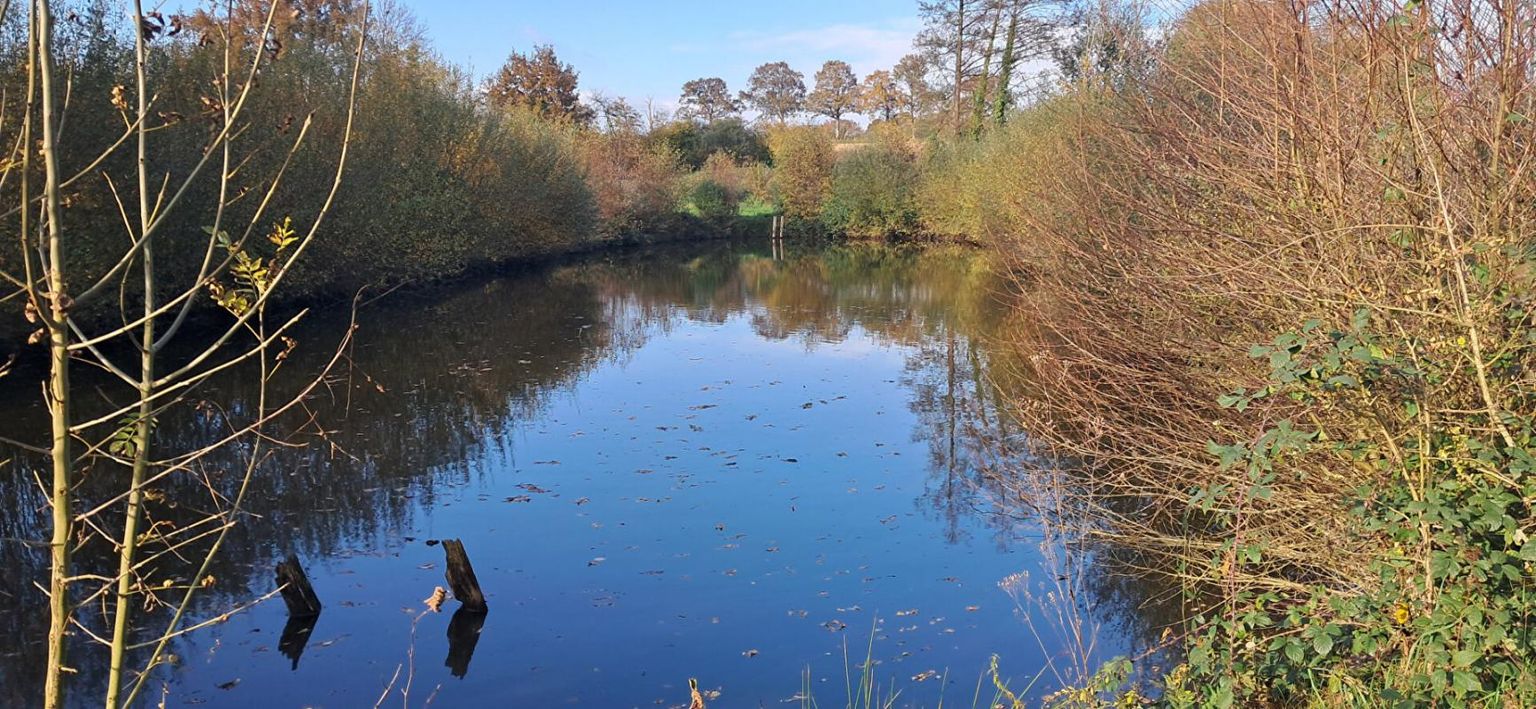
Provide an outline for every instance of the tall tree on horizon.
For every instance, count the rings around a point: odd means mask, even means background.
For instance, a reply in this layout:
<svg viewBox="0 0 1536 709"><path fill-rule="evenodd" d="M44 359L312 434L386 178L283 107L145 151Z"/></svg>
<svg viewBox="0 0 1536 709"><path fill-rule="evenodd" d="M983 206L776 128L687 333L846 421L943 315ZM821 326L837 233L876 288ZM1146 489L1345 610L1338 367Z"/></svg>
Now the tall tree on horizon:
<svg viewBox="0 0 1536 709"><path fill-rule="evenodd" d="M912 123L912 131L915 136L917 120L927 108L929 99L933 92L927 78L930 67L930 60L922 54L909 54L901 58L892 71L892 77L899 89L901 98Z"/></svg>
<svg viewBox="0 0 1536 709"><path fill-rule="evenodd" d="M581 125L588 125L596 115L590 108L581 103L578 88L579 75L570 64L562 63L551 45L537 45L529 55L513 51L503 66L486 82L486 96L493 105L501 107L520 106L529 108L543 116L558 120L569 120Z"/></svg>
<svg viewBox="0 0 1536 709"><path fill-rule="evenodd" d="M741 110L741 103L733 97L723 79L716 77L708 77L689 81L684 84L679 102L678 116L681 118L696 119L706 124L735 114Z"/></svg>
<svg viewBox="0 0 1536 709"><path fill-rule="evenodd" d="M890 71L880 70L867 75L860 89L859 96L859 105L862 112L874 118L889 122L895 118L905 102L901 87Z"/></svg>
<svg viewBox="0 0 1536 709"><path fill-rule="evenodd" d="M763 117L771 119L781 126L786 125L790 118L805 108L806 92L803 74L794 70L784 61L761 64L749 78L748 89L741 93L741 99L761 112Z"/></svg>
<svg viewBox="0 0 1536 709"><path fill-rule="evenodd" d="M828 60L815 75L815 87L806 100L806 107L813 112L831 118L834 125L834 137L841 138L843 116L856 111L859 92L858 79L848 64L840 60Z"/></svg>

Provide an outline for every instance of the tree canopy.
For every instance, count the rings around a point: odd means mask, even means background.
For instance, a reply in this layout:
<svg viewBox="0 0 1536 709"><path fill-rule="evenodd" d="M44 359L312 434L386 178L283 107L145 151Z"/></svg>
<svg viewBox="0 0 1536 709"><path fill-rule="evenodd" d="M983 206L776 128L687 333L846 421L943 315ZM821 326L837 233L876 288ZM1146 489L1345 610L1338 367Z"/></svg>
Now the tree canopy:
<svg viewBox="0 0 1536 709"><path fill-rule="evenodd" d="M741 109L741 105L731 94L725 81L717 77L693 79L683 85L678 110L679 117L708 124L736 113Z"/></svg>
<svg viewBox="0 0 1536 709"><path fill-rule="evenodd" d="M858 95L860 111L871 117L886 121L892 120L902 108L905 100L900 86L889 71L881 70L873 72L866 76Z"/></svg>
<svg viewBox="0 0 1536 709"><path fill-rule="evenodd" d="M806 100L806 107L815 113L829 117L833 121L837 135L841 135L841 122L844 115L856 112L859 93L858 80L848 63L838 60L828 60L815 75L815 87Z"/></svg>
<svg viewBox="0 0 1536 709"><path fill-rule="evenodd" d="M806 94L803 74L794 70L784 61L764 64L758 67L750 77L748 89L741 94L742 100L759 110L764 117L782 125L805 108Z"/></svg>
<svg viewBox="0 0 1536 709"><path fill-rule="evenodd" d="M486 96L492 105L503 107L516 106L526 107L547 118L569 120L582 125L590 123L594 117L593 111L581 103L578 90L578 74L572 66L560 61L551 45L538 45L529 55L513 51L506 62L486 84Z"/></svg>

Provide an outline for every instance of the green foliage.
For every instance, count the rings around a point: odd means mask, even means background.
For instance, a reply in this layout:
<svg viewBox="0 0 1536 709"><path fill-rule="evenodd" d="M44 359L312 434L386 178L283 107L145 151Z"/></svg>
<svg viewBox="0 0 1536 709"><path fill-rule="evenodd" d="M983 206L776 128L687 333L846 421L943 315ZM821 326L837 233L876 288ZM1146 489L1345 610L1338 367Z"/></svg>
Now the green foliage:
<svg viewBox="0 0 1536 709"><path fill-rule="evenodd" d="M699 177L688 192L687 201L687 210L692 214L715 226L725 226L738 215L738 201L726 186L706 177Z"/></svg>
<svg viewBox="0 0 1536 709"><path fill-rule="evenodd" d="M1235 510L1265 499L1281 470L1300 476L1307 466L1281 464L1288 458L1369 468L1373 482L1359 486L1349 504L1358 540L1379 550L1356 589L1315 584L1296 590L1245 591L1227 600L1224 609L1191 620L1186 682L1177 694L1207 705L1230 706L1262 701L1294 702L1315 695L1349 697L1361 704L1407 707L1449 702L1459 705L1499 705L1516 698L1524 705L1536 701L1532 625L1536 620L1536 546L1527 532L1536 483L1536 418L1508 411L1432 412L1421 398L1438 383L1477 376L1464 356L1465 337L1441 352L1391 334L1390 324L1362 308L1346 326L1330 331L1316 320L1250 352L1268 371L1267 383L1256 391L1238 390L1222 399L1221 405L1240 410L1267 396L1290 400L1304 411L1363 404L1376 429L1402 432L1391 436L1340 427L1303 431L1282 420L1252 444L1209 445L1223 467L1245 466L1251 487L1212 486L1194 491L1194 501L1224 525L1236 525ZM1210 559L1213 568L1265 564L1261 543L1239 544L1233 539ZM1525 350L1536 337L1516 311L1522 301L1506 294L1504 307L1519 325L1506 335ZM1493 369L1494 378L1518 376L1515 369ZM1512 363L1525 354L1515 349L1505 355Z"/></svg>
<svg viewBox="0 0 1536 709"><path fill-rule="evenodd" d="M852 236L875 237L911 235L918 229L918 216L914 198L918 180L914 159L909 152L897 146L878 144L853 151L838 161L832 175L829 193L822 207L822 220L829 228Z"/></svg>
<svg viewBox="0 0 1536 709"><path fill-rule="evenodd" d="M793 127L776 131L771 138L775 170L774 183L786 215L808 221L819 217L823 203L831 187L831 178L836 159L831 138L824 130L811 127Z"/></svg>
<svg viewBox="0 0 1536 709"><path fill-rule="evenodd" d="M706 125L700 125L691 121L677 121L659 128L649 136L650 140L674 152L682 164L691 169L699 170L710 156L718 152L725 152L740 163L760 162L768 163L771 157L766 141L759 133L746 125L740 118L727 117L712 121Z"/></svg>

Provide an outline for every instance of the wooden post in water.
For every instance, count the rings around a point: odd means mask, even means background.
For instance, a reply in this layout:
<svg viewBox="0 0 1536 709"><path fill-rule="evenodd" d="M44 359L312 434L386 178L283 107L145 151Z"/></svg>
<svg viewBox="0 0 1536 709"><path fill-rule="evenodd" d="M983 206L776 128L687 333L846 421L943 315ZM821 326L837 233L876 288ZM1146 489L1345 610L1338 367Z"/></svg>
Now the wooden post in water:
<svg viewBox="0 0 1536 709"><path fill-rule="evenodd" d="M461 540L455 539L444 539L442 545L445 553L446 565L445 577L455 598L459 600L467 610L484 614L488 609L485 599Z"/></svg>
<svg viewBox="0 0 1536 709"><path fill-rule="evenodd" d="M303 569L295 555L290 555L286 560L278 564L275 569L275 579L291 618L301 618L319 616L322 606Z"/></svg>

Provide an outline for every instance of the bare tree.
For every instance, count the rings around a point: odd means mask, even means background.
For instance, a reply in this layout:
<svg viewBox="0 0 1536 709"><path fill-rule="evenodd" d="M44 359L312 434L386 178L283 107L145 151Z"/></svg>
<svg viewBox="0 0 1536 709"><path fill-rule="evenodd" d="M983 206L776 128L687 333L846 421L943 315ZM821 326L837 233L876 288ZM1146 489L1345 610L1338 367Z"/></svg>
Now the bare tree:
<svg viewBox="0 0 1536 709"><path fill-rule="evenodd" d="M208 129L199 160L183 175L155 172L151 160L162 140L155 136L183 122L158 112L148 70L152 44L180 31L181 21L133 4L134 58L132 89L120 85L109 98L125 123L121 136L90 162L66 173L62 161L69 80L57 74L54 2L30 0L25 65L28 95L20 119L21 131L0 171L0 191L17 179L5 217L16 218L21 270L0 269L0 278L25 300L28 319L39 327L32 339L46 342L50 360L44 401L51 428L47 447L0 438L3 442L46 457L52 478L48 493L52 521L48 590L50 615L43 706L65 706L70 638L77 630L110 649L111 665L104 700L108 707L132 705L153 668L164 661L167 642L190 629L182 625L186 610L242 503L239 495L199 522L156 534L160 550L145 556L140 522L149 485L186 472L214 450L239 439L247 452L246 483L263 454L267 424L306 396L308 388L286 403L268 401L264 393L251 417L235 422L217 444L189 451L160 451L152 434L157 417L205 381L238 365L257 364L265 382L296 344L286 336L298 315L273 328L266 321L267 303L316 237L337 193L346 164L369 10L365 1L354 18L332 17L355 33L346 120L331 186L304 227L269 214L282 177L308 136L312 117L303 118L276 170L236 193L234 177L256 151L237 149L237 137L256 131L247 116L262 68L280 53L276 23L293 21L278 2L229 6L220 21L208 22L203 41L221 44L224 62L203 98L206 112L197 123ZM124 224L126 246L106 272L95 276L73 269L83 242L64 205L67 189L98 174L115 200ZM202 565L185 588L160 583L159 593L182 593L168 624L153 635L147 660L131 686L127 686L128 633L134 608L145 603L152 563L169 554L194 558L202 551ZM190 211L210 216L196 279L183 287L161 282L156 250L173 215ZM104 414L80 416L71 370L77 362L104 370L134 394ZM163 367L165 353L206 293L233 317L170 367ZM76 570L72 551L87 538L108 536L101 518L111 511L122 511L122 536L113 540L119 569L113 577ZM104 500L79 497L82 472L97 465L125 467L124 485ZM111 608L112 632L106 639L86 628L75 612L96 602ZM132 145L133 179L122 184L102 165ZM120 324L85 315L114 293ZM217 203L195 206L188 196L212 180ZM237 221L228 207L249 194L254 202ZM137 367L122 362L118 350L137 353Z"/></svg>
<svg viewBox="0 0 1536 709"><path fill-rule="evenodd" d="M910 54L905 56L897 63L892 72L892 79L899 88L904 107L912 123L912 131L915 136L917 120L927 109L933 90L927 79L930 67L928 59L923 54Z"/></svg>

